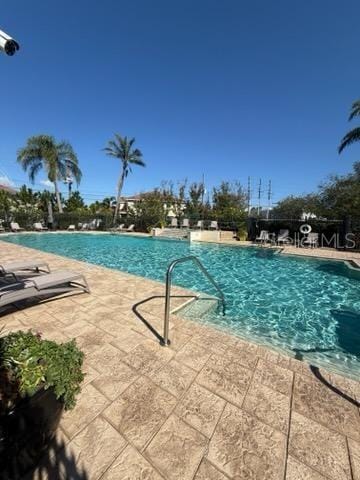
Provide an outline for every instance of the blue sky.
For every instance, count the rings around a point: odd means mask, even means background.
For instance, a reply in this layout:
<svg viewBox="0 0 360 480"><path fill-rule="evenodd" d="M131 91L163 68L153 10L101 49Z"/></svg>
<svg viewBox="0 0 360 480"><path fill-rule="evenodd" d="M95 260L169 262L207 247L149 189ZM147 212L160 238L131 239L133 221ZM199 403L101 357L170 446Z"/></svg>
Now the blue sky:
<svg viewBox="0 0 360 480"><path fill-rule="evenodd" d="M249 175L256 184L260 176L265 184L271 178L274 189L274 201L289 193L297 194L312 191L329 173L346 173L359 157L359 147L355 146L339 156L336 149L340 139L349 128L347 117L352 101L360 97L360 72L358 59L360 2L351 0L343 2L332 0L302 1L178 0L113 0L39 1L18 0L9 3L1 12L0 27L16 38L22 47L15 57L0 56L1 115L0 120L0 170L5 172L18 184L28 179L16 164L16 151L31 134L48 133L71 142L78 155L84 175L80 190L89 201L114 192L119 168L116 160L105 157L101 149L114 132L135 137L148 165L146 169L137 168L128 179L124 192L128 194L152 188L165 179L181 180L186 177L191 181L200 180L204 172L208 188L222 179L246 181Z"/></svg>

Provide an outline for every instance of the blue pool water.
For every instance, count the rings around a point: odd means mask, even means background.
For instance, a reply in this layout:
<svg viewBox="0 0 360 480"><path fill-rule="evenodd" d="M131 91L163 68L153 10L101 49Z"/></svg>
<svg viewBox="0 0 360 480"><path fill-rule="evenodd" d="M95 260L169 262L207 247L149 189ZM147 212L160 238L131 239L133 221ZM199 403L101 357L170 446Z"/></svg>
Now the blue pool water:
<svg viewBox="0 0 360 480"><path fill-rule="evenodd" d="M315 364L327 366L356 377L360 371L360 277L358 272L352 271L342 262L292 257L274 254L268 248L244 248L137 237L122 235L52 234L20 234L1 238L7 241L124 271L141 276L163 281L167 266L174 259L188 255L196 255L215 278L225 294L227 307L225 318L215 310L204 319L223 328L230 329L241 336L285 350L298 358L304 358ZM181 264L174 273L174 283L194 290L215 294L213 288L196 268L189 264Z"/></svg>

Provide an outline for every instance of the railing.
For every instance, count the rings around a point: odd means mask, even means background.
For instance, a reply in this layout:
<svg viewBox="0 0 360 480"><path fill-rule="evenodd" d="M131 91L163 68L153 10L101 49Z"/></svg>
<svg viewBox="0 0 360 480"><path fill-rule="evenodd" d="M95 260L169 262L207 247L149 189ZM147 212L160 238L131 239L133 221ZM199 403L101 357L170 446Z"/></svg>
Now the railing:
<svg viewBox="0 0 360 480"><path fill-rule="evenodd" d="M166 283L165 304L164 327L164 334L163 338L162 345L166 346L170 344L169 337L169 328L170 306L171 291L172 279L172 273L176 265L190 261L194 262L198 266L202 272L208 279L212 284L218 292L220 298L215 297L221 302L222 306L223 315L225 315L225 298L220 288L214 279L211 275L205 268L201 262L197 257L193 256L188 256L177 259L170 263L167 270L166 275Z"/></svg>

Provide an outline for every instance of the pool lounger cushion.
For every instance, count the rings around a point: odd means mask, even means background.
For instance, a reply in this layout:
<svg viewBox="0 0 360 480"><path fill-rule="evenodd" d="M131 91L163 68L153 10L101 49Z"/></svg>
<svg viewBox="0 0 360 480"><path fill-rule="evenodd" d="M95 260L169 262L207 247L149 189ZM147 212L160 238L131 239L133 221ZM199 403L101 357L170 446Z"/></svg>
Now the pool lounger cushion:
<svg viewBox="0 0 360 480"><path fill-rule="evenodd" d="M0 275L4 275L3 276L11 274L15 274L15 272L24 271L36 271L36 272L40 271L41 267L47 272L51 272L49 266L45 261L37 260L31 260L29 261L18 261L0 264Z"/></svg>
<svg viewBox="0 0 360 480"><path fill-rule="evenodd" d="M88 293L91 291L84 276L75 272L60 270L49 274L28 278L18 282L10 284L4 287L0 288L0 307L16 302L41 295L54 295L68 292L81 290Z"/></svg>

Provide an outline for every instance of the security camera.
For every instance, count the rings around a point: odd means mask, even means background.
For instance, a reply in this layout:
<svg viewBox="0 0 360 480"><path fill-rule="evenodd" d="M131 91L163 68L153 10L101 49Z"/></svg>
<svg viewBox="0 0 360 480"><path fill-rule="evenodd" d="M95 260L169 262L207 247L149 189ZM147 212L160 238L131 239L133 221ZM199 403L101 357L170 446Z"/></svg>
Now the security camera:
<svg viewBox="0 0 360 480"><path fill-rule="evenodd" d="M0 50L4 51L7 55L11 56L15 54L18 49L19 51L19 44L12 38L4 32L0 30Z"/></svg>

